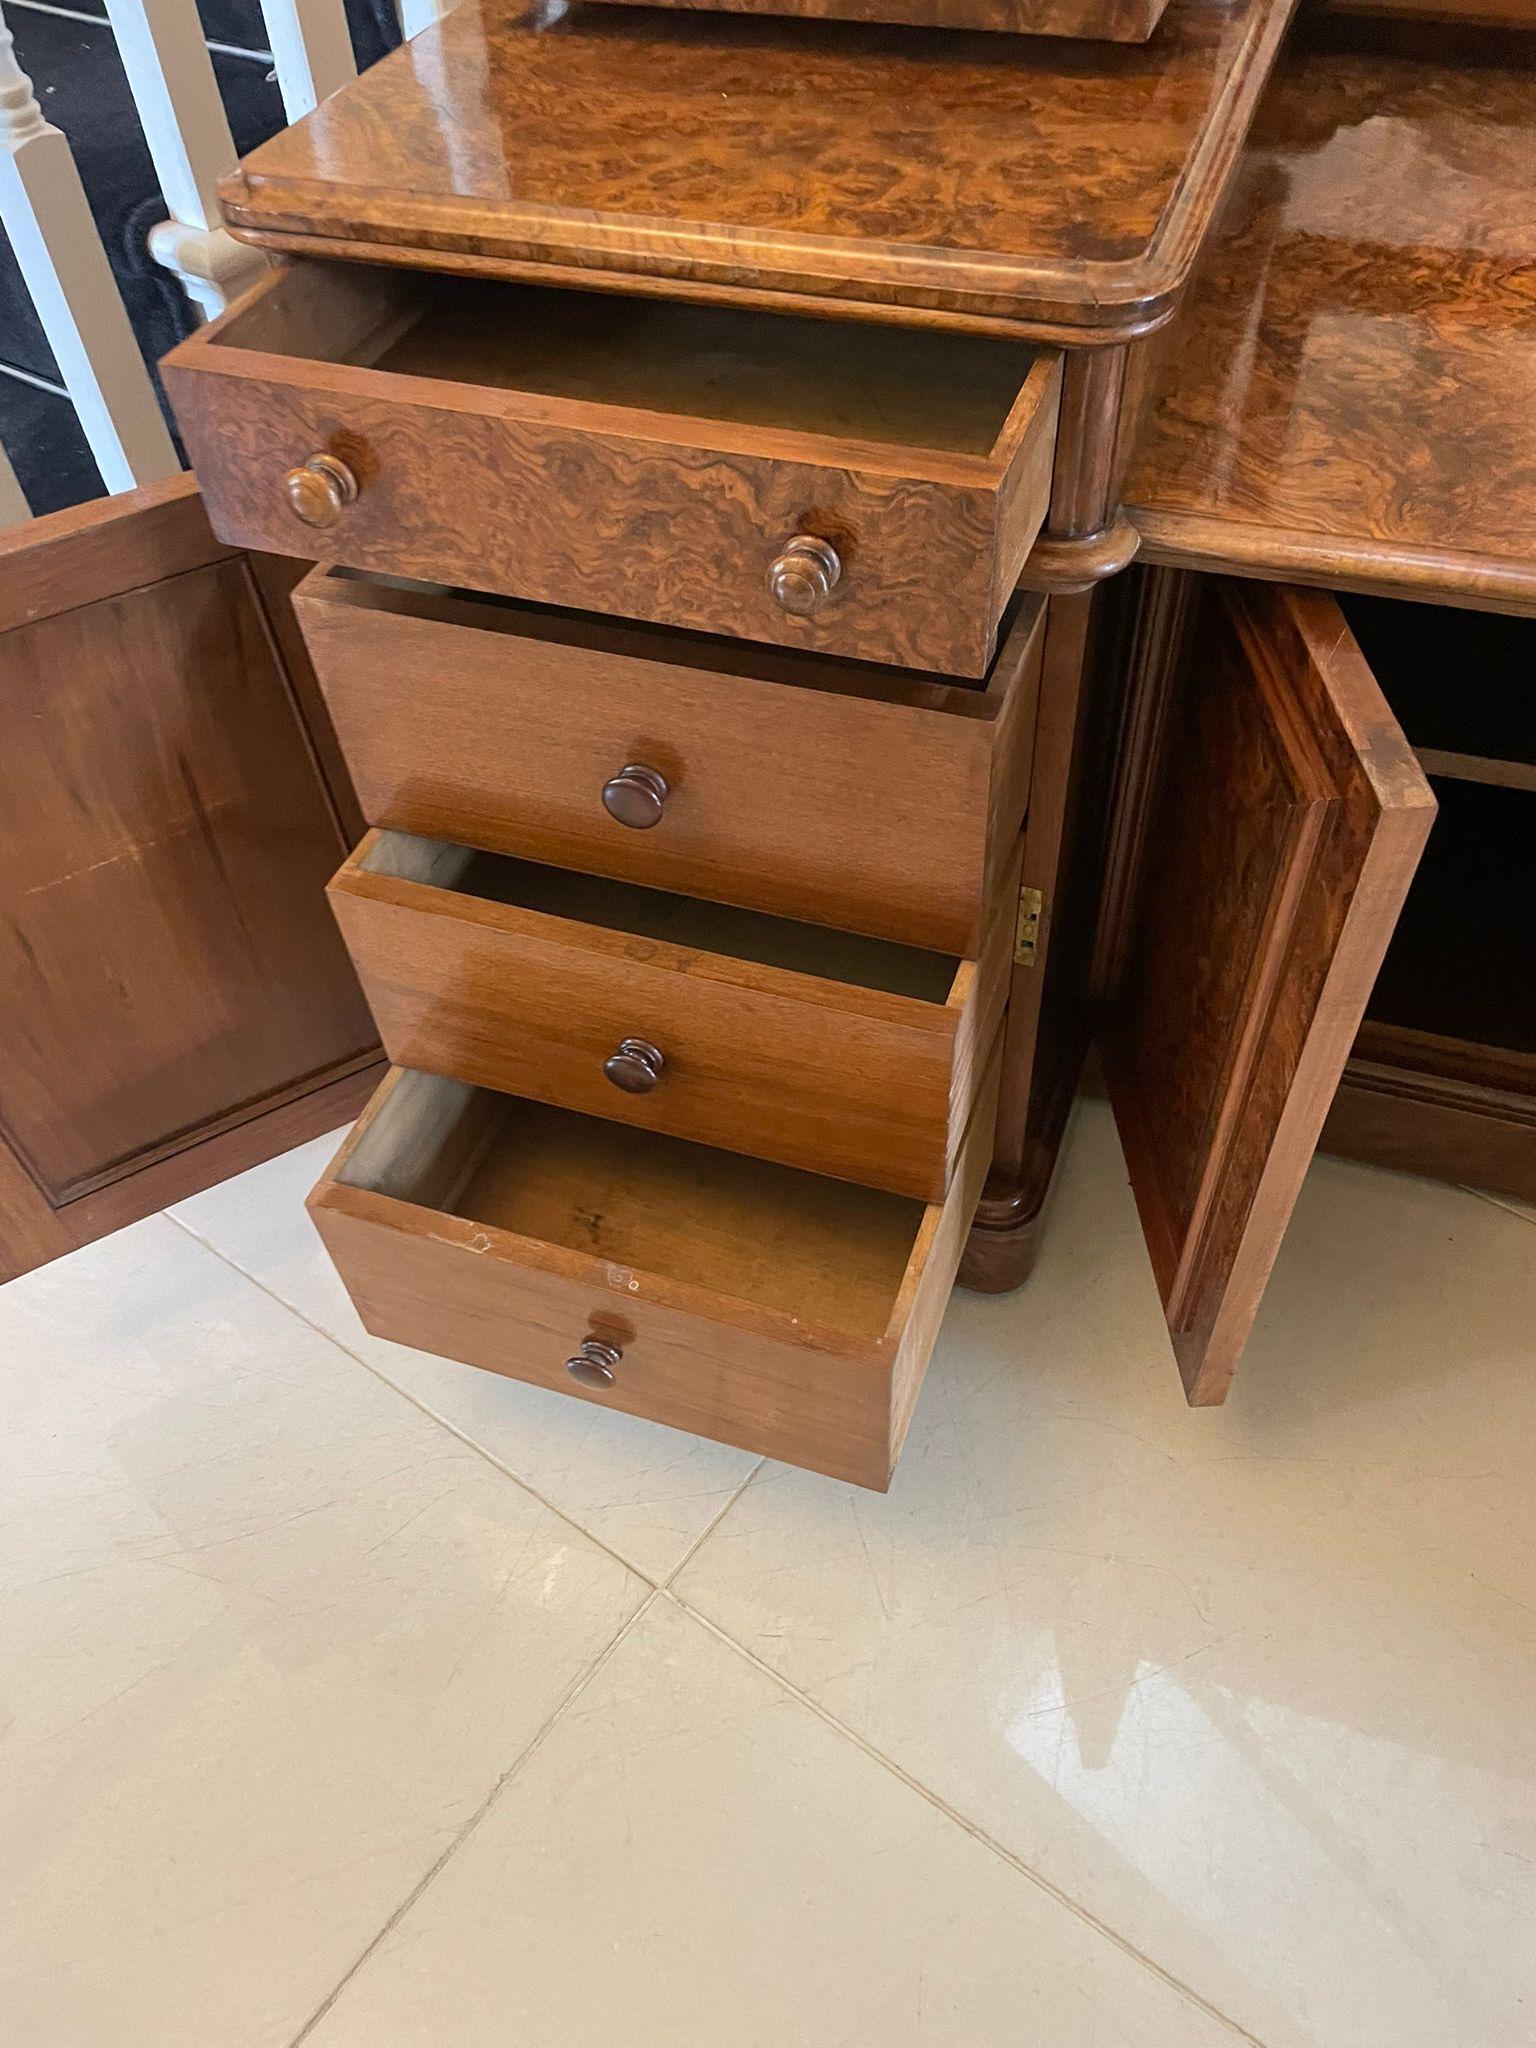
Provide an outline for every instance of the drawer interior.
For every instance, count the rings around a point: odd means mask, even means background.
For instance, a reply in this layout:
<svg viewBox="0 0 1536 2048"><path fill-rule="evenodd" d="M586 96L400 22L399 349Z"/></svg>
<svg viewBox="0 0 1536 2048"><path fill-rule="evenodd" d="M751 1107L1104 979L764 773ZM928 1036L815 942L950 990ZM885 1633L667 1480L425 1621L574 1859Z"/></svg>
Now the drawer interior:
<svg viewBox="0 0 1536 2048"><path fill-rule="evenodd" d="M1039 350L1012 340L455 276L420 275L359 266L307 264L221 328L217 344L476 387L822 437L985 457L995 451Z"/></svg>
<svg viewBox="0 0 1536 2048"><path fill-rule="evenodd" d="M939 1005L963 999L959 958L747 909L387 830L357 863L359 871L428 886L454 898L507 905L591 926Z"/></svg>
<svg viewBox="0 0 1536 2048"><path fill-rule="evenodd" d="M406 1072L336 1175L337 1182L696 1288L863 1341L885 1335L894 1318L927 1211L923 1203L416 1072Z"/></svg>

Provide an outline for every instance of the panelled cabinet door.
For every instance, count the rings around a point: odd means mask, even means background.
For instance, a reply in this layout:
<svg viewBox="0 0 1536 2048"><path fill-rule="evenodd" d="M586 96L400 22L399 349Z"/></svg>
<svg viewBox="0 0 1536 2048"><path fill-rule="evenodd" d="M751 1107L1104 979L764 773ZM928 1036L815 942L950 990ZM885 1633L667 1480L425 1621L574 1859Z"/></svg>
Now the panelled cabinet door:
<svg viewBox="0 0 1536 2048"><path fill-rule="evenodd" d="M1321 592L1163 573L1151 582L1143 613L1164 653L1148 655L1116 838L1118 912L1109 948L1111 1000L1103 1038L1109 1091L1188 1400L1198 1406L1223 1401L1435 811L1433 796L1335 602Z"/></svg>
<svg viewBox="0 0 1536 2048"><path fill-rule="evenodd" d="M0 1278L17 1273L346 1118L377 1056L373 1026L324 902L324 885L347 845L346 798L322 768L328 742L305 695L296 635L284 615L294 566L248 557L215 542L191 477L181 477L20 526L0 537L0 818Z"/></svg>

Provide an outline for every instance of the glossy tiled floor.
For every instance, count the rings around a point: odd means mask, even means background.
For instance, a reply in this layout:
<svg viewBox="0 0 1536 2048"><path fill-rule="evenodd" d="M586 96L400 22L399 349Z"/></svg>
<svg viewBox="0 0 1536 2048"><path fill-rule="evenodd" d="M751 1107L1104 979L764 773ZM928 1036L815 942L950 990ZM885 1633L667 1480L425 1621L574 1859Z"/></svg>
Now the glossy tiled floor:
<svg viewBox="0 0 1536 2048"><path fill-rule="evenodd" d="M1108 1117L1081 1111L1042 1268L1015 1298L956 1297L895 1487L883 1500L373 1341L359 1330L299 1207L328 1147L308 1147L0 1292L0 2035L27 2048L889 2048L1516 2048L1536 2035L1536 1216L1459 1191L1319 1162L1229 1407L1195 1416L1180 1401Z"/></svg>

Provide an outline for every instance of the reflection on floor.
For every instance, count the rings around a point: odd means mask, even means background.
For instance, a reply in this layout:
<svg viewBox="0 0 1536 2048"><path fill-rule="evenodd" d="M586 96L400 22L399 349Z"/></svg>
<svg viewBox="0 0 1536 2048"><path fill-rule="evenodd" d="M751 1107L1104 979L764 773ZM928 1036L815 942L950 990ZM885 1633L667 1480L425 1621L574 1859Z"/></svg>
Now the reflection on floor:
<svg viewBox="0 0 1536 2048"><path fill-rule="evenodd" d="M310 1146L0 1291L0 1629L8 1726L0 1749L0 2011L27 2048L403 2048L589 2048L1016 2048L1515 2048L1536 2011L1536 1487L1536 1215L1463 1191L1318 1161L1229 1406L1193 1415L1180 1399L1108 1116L1080 1109L1041 1270L1014 1298L955 1297L896 1486L882 1499L375 1341L357 1327L300 1207L328 1147Z"/></svg>

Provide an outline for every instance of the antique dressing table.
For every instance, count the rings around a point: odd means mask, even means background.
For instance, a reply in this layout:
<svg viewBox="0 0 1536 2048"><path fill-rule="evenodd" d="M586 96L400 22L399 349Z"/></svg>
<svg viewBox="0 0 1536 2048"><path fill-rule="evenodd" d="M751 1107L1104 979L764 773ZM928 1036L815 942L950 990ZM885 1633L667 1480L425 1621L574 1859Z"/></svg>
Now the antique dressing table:
<svg viewBox="0 0 1536 2048"><path fill-rule="evenodd" d="M1235 516L1195 501L1226 455L1190 452L1185 414L1224 436L1229 345L1179 311L1286 35L1291 0L1173 0L1139 43L591 7L541 13L472 0L250 158L224 195L231 228L285 260L246 301L172 353L164 372L216 529L227 541L319 557L295 602L370 829L330 893L394 1068L310 1202L317 1225L370 1329L878 1488L889 1481L952 1280L1001 1289L1024 1279L1096 1004L1109 1079L1190 1399L1222 1398L1393 928L1434 808L1421 770L1329 597L1243 581L1194 606L1194 572L1233 566ZM1243 577L1326 573L1265 556ZM1165 568L1120 577L1139 547Z"/></svg>

